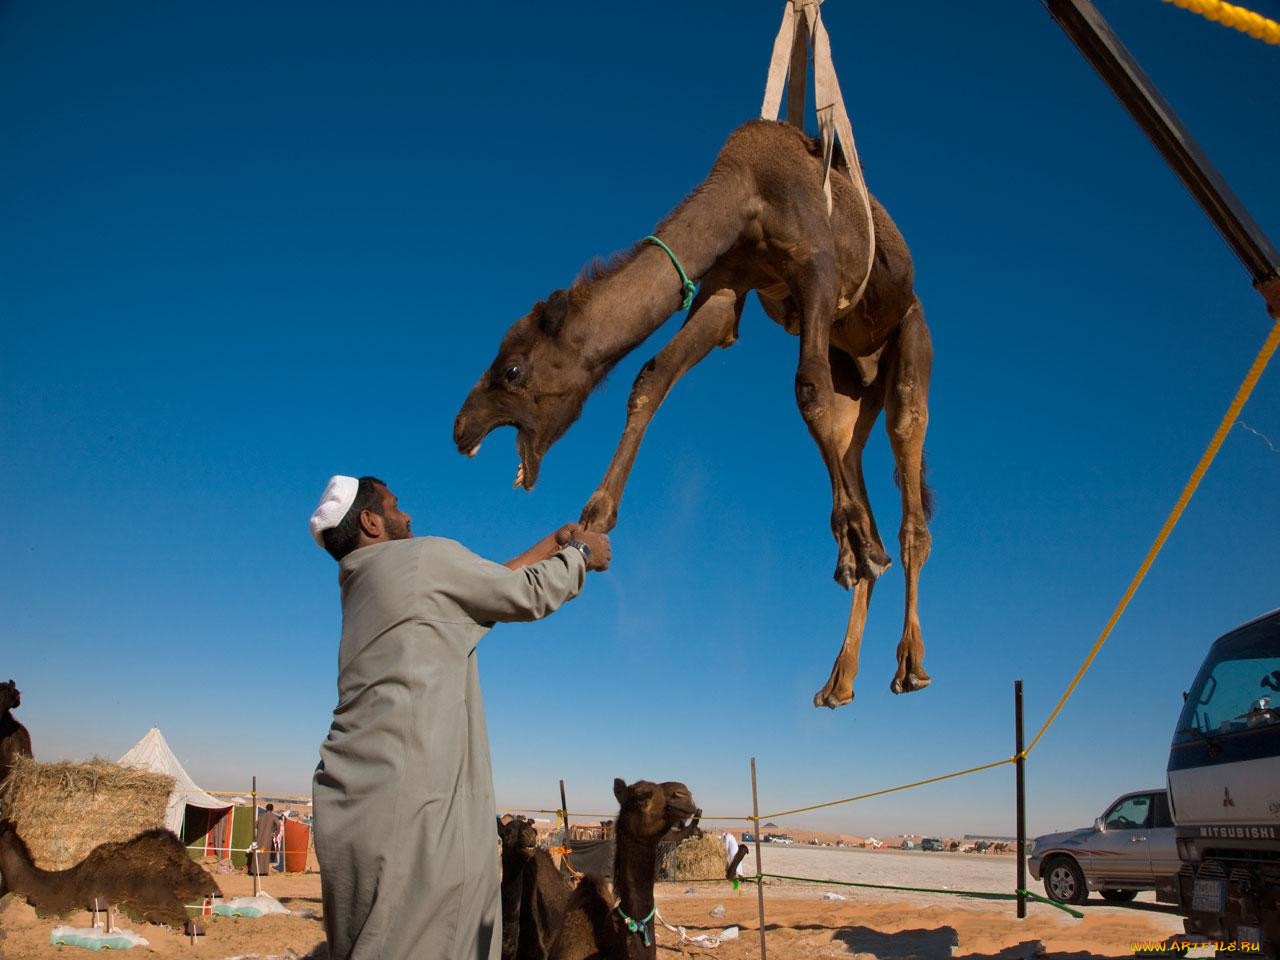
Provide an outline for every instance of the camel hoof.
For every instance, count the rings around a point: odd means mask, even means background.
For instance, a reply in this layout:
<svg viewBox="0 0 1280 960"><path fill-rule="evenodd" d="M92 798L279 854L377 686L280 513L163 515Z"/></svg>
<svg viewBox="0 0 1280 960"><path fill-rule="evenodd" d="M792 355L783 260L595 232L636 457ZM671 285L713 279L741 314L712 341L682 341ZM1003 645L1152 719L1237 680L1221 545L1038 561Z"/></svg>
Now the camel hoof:
<svg viewBox="0 0 1280 960"><path fill-rule="evenodd" d="M596 491L584 507L580 517L580 524L589 531L607 533L613 529L617 521L617 506L613 498L608 494L602 491Z"/></svg>
<svg viewBox="0 0 1280 960"><path fill-rule="evenodd" d="M838 697L833 691L825 687L816 693L813 699L814 706L819 708L826 707L833 710L852 702L854 695L851 691L847 697Z"/></svg>
<svg viewBox="0 0 1280 960"><path fill-rule="evenodd" d="M907 675L905 679L899 679L895 677L890 686L891 692L896 695L921 690L930 685L932 679L926 675L912 673Z"/></svg>
<svg viewBox="0 0 1280 960"><path fill-rule="evenodd" d="M847 590L851 590L856 584L859 578L858 574L853 565L845 562L839 562L835 571L833 577L836 582Z"/></svg>

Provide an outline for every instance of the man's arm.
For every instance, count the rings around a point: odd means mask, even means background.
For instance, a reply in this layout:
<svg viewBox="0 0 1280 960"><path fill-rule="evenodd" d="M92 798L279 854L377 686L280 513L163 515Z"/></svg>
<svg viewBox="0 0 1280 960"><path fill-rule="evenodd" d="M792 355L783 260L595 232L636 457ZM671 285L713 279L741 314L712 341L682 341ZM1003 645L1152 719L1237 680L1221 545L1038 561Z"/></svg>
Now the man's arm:
<svg viewBox="0 0 1280 960"><path fill-rule="evenodd" d="M515 570L546 559L561 549L571 539L576 526L572 524L563 527L543 539L516 557L503 564L510 569Z"/></svg>
<svg viewBox="0 0 1280 960"><path fill-rule="evenodd" d="M610 557L608 538L601 534L580 533L591 557L589 564L584 552L572 546L558 546L558 538L562 536L568 541L576 528L566 527L545 539L508 565L500 565L481 558L457 544L451 545L459 552L435 580L436 588L445 591L478 622L485 623L537 620L547 616L581 591L587 570L607 568ZM512 568L538 550L552 550L549 557Z"/></svg>

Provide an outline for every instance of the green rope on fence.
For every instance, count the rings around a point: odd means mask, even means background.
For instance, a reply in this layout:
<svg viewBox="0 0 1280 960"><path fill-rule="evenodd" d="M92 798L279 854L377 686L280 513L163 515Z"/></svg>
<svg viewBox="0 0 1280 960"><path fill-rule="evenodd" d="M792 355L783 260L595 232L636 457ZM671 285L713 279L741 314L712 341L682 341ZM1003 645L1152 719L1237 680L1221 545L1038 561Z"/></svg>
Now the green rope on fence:
<svg viewBox="0 0 1280 960"><path fill-rule="evenodd" d="M1016 900L1020 894L1028 899L1058 908L1078 919L1083 919L1083 914L1063 904L1024 890L1018 890L1013 893L1006 893L956 890L861 883L846 881L827 880L766 873L761 873L748 876L742 879L758 881L762 878L770 878L828 885L927 893L957 896L980 899L1005 900Z"/></svg>

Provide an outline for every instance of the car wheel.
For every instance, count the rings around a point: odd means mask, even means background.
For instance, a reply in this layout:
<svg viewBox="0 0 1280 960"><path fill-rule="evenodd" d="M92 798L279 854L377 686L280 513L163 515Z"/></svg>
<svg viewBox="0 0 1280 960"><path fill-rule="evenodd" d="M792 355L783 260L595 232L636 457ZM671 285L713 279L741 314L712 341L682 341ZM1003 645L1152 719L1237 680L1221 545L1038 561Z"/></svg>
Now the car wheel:
<svg viewBox="0 0 1280 960"><path fill-rule="evenodd" d="M1082 871L1074 859L1064 856L1053 858L1045 869L1043 874L1045 891L1049 898L1061 903L1081 904L1086 901L1088 894L1087 885Z"/></svg>
<svg viewBox="0 0 1280 960"><path fill-rule="evenodd" d="M1137 892L1136 890L1103 890L1099 892L1106 901L1120 903L1129 902L1135 899Z"/></svg>

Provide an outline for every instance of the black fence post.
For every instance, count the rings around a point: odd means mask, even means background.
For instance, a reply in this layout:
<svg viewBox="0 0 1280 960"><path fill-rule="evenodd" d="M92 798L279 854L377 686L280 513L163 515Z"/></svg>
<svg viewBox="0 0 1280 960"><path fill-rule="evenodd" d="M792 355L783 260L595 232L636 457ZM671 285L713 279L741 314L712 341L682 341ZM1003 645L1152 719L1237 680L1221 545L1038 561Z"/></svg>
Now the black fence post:
<svg viewBox="0 0 1280 960"><path fill-rule="evenodd" d="M1023 920L1026 916L1026 898L1022 891L1026 890L1026 857L1025 792L1023 702L1022 680L1015 680L1015 728L1016 806L1016 865L1017 917Z"/></svg>

